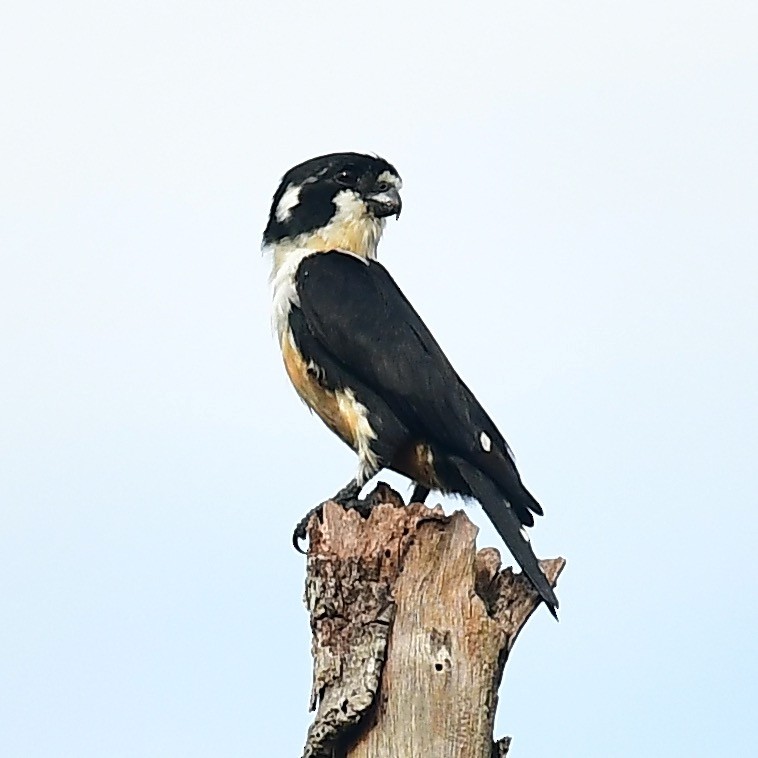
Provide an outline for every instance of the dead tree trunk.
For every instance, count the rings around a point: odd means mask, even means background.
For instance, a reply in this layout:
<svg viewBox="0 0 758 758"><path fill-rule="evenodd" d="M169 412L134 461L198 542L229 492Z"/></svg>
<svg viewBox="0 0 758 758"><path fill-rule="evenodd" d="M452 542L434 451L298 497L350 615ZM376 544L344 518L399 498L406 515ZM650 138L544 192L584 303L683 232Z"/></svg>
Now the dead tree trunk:
<svg viewBox="0 0 758 758"><path fill-rule="evenodd" d="M500 570L500 555L493 547L475 552L476 528L461 510L447 518L439 508L431 509L417 503L404 508L401 498L386 485L379 485L372 496L379 503L367 518L328 502L321 522L312 518L305 597L312 618L314 670L311 706L317 713L308 733L303 758L501 758L507 754L509 737L493 743L492 733L498 690L507 658L516 637L539 602L530 582L510 569ZM566 561L560 558L541 562L549 581L554 585Z"/></svg>

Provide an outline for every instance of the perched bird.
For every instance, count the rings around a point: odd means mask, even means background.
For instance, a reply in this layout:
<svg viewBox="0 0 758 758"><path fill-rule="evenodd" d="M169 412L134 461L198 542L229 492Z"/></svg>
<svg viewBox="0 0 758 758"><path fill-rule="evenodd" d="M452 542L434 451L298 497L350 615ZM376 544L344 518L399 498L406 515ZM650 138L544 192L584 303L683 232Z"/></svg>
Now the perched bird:
<svg viewBox="0 0 758 758"><path fill-rule="evenodd" d="M423 501L431 489L479 501L503 540L554 616L558 599L541 570L523 527L534 525L533 513L542 515L542 508L522 483L512 453L500 431L456 372L429 330L385 268L375 258L387 217L400 215L402 182L393 165L378 157L354 153L336 153L313 158L288 170L274 196L262 243L272 254L273 321L288 376L302 399L358 456L358 473L333 499L345 505L354 505L364 484L385 466L408 477L416 483L413 499ZM303 521L293 537L304 537Z"/></svg>

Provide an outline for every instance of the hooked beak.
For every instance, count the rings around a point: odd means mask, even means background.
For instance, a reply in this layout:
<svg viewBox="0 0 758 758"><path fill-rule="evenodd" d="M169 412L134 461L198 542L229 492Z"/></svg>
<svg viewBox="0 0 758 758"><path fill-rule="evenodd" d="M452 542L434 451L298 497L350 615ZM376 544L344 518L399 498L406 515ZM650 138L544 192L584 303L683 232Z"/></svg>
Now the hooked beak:
<svg viewBox="0 0 758 758"><path fill-rule="evenodd" d="M367 196L365 199L366 204L370 211L378 218L382 218L394 215L399 218L402 207L402 201L399 192L397 188L393 187L385 191Z"/></svg>

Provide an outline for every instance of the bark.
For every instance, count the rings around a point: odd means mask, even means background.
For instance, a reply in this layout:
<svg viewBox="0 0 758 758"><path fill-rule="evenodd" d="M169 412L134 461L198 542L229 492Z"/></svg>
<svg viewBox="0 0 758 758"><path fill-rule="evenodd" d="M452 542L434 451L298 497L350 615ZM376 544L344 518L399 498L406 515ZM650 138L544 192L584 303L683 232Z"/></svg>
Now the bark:
<svg viewBox="0 0 758 758"><path fill-rule="evenodd" d="M326 503L322 522L313 517L309 525L310 542L305 595L311 618L314 666L311 708L317 712L308 734L302 758L503 758L509 750L509 737L494 743L492 733L499 685L512 644L539 602L529 580L509 568L501 570L499 552L491 547L476 552L475 539L478 530L461 510L446 517L439 507L431 509L417 503L405 507L400 497L386 485L379 485L372 496L378 504L366 519L333 503ZM540 562L550 582L554 585L566 561L561 558Z"/></svg>

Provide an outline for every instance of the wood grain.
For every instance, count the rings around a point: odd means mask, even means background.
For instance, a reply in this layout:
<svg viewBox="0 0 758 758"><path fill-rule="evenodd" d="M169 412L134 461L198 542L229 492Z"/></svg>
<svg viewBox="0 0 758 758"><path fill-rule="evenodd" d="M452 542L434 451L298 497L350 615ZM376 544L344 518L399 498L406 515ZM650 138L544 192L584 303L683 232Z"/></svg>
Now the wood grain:
<svg viewBox="0 0 758 758"><path fill-rule="evenodd" d="M477 529L461 510L446 518L440 508L429 509L417 503L404 508L401 498L385 485L379 485L372 496L379 502L367 519L327 502L322 522L315 518L311 520L306 597L313 634L314 675L310 706L317 711L303 753L304 758L483 758L507 755L508 737L493 745L492 728L503 669L515 639L540 600L527 579L509 569L501 570L499 552L492 547L476 552ZM565 563L562 558L541 563L553 586Z"/></svg>

